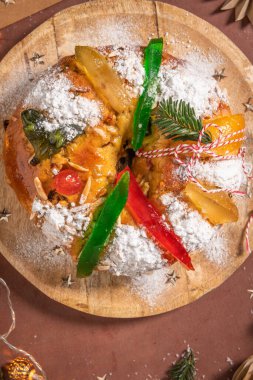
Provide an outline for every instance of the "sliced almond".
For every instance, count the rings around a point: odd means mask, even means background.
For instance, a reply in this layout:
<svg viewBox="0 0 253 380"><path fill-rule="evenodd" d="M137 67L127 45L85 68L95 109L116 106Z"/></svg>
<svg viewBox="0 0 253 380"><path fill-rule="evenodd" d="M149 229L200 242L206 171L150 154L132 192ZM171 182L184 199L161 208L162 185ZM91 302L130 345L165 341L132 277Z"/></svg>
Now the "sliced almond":
<svg viewBox="0 0 253 380"><path fill-rule="evenodd" d="M108 124L107 129L112 135L118 135L119 132L118 131L117 127L113 126L109 126Z"/></svg>
<svg viewBox="0 0 253 380"><path fill-rule="evenodd" d="M108 135L105 131L101 129L96 127L97 128L93 128L94 131L104 139L108 139Z"/></svg>
<svg viewBox="0 0 253 380"><path fill-rule="evenodd" d="M72 235L75 235L76 233L76 229L72 227L70 227L70 226L65 224L64 228L65 228L66 231Z"/></svg>
<svg viewBox="0 0 253 380"><path fill-rule="evenodd" d="M90 209L93 210L99 206L105 201L105 197L101 197L103 198L100 198L96 201L90 205Z"/></svg>
<svg viewBox="0 0 253 380"><path fill-rule="evenodd" d="M34 180L34 184L37 192L40 198L45 201L49 199L48 198L44 190L41 182L39 178L37 177L35 177Z"/></svg>
<svg viewBox="0 0 253 380"><path fill-rule="evenodd" d="M89 169L86 168L78 164L71 162L73 161L68 161L69 166L70 166L79 171L84 172L89 172Z"/></svg>
<svg viewBox="0 0 253 380"><path fill-rule="evenodd" d="M79 204L84 204L87 198L90 191L91 185L91 177L88 177L86 184L80 197Z"/></svg>
<svg viewBox="0 0 253 380"><path fill-rule="evenodd" d="M30 164L35 155L34 153L28 160L28 164Z"/></svg>
<svg viewBox="0 0 253 380"><path fill-rule="evenodd" d="M120 226L122 225L122 221L121 216L120 214L117 220L117 225Z"/></svg>
<svg viewBox="0 0 253 380"><path fill-rule="evenodd" d="M97 271L108 271L110 268L110 266L108 265L98 265L96 268Z"/></svg>

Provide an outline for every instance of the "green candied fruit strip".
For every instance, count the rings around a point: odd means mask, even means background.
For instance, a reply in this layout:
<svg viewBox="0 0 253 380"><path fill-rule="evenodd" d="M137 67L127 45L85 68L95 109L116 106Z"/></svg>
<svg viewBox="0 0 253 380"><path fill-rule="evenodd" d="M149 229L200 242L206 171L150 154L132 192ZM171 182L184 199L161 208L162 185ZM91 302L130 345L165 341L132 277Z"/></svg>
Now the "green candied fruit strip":
<svg viewBox="0 0 253 380"><path fill-rule="evenodd" d="M113 230L115 224L127 201L128 195L130 177L129 173L125 173L121 178L107 198L96 221L95 221L93 229L89 237L80 254L77 269L77 276L82 277L89 276L97 265L99 261L100 255L105 247Z"/></svg>
<svg viewBox="0 0 253 380"><path fill-rule="evenodd" d="M132 146L135 151L141 148L145 135L149 121L152 109L153 104L156 96L157 78L159 71L162 59L163 43L163 38L151 40L147 47L145 49L145 56L144 61L145 73L144 88L143 92L139 98L134 115L133 124L133 131Z"/></svg>

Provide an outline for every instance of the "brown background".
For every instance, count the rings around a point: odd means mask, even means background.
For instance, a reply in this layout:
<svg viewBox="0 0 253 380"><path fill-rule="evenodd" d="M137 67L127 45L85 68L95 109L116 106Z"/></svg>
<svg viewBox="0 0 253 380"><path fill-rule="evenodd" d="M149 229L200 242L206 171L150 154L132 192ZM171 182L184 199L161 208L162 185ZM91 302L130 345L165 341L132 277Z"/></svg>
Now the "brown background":
<svg viewBox="0 0 253 380"><path fill-rule="evenodd" d="M60 2L60 0L45 0L41 1L27 0L15 0L15 8L13 4L7 6L2 2L0 0L0 26L1 28L14 23L15 22L24 19L24 18L42 10L55 4Z"/></svg>
<svg viewBox="0 0 253 380"><path fill-rule="evenodd" d="M253 257L249 258L244 266L219 288L192 304L161 316L136 320L112 320L85 315L67 308L52 301L35 289L0 256L0 276L4 278L11 288L13 302L17 317L17 327L10 340L35 355L47 372L49 380L88 380L111 373L108 378L118 380L136 379L140 380L151 379L163 379L167 369L188 344L196 351L198 359L198 379L202 379L221 380L231 379L233 368L227 361L227 356L234 361L234 367L253 352L253 303L247 290L253 288ZM191 11L219 28L238 45L251 61L253 60L253 27L246 21L232 24L233 16L231 12L217 12L223 0L175 0L168 2ZM0 30L0 58L14 45L38 25L56 12L64 8L82 2L75 0L63 0L56 5L4 29ZM0 291L0 332L7 330L10 321L4 292ZM4 363L10 355L9 351L1 344L0 349L0 364ZM9 6L14 12L16 6ZM34 0L42 4L44 0Z"/></svg>

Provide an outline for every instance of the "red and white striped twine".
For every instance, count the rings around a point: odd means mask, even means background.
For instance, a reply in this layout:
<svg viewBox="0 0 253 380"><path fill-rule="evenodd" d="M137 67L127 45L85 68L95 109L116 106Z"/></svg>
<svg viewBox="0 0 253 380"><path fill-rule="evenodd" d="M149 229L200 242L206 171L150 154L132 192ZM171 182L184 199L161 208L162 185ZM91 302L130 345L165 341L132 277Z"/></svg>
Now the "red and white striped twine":
<svg viewBox="0 0 253 380"><path fill-rule="evenodd" d="M183 143L174 147L144 151L140 150L136 152L136 157L152 158L156 158L169 156L173 156L178 164L184 166L189 180L197 185L203 191L209 193L215 193L223 191L240 196L247 196L246 192L238 190L234 190L223 188L207 189L192 175L192 170L197 161L199 161L203 153L215 160L228 160L241 157L242 161L242 165L243 171L247 178L249 180L253 179L253 173L250 174L246 167L246 162L245 158L246 152L246 148L242 146L237 155L230 155L224 156L214 153L213 149L226 146L235 143L246 141L246 136L238 137L237 136L245 133L245 128L222 136L222 127L212 123L209 123L203 127L199 135L198 141L194 144L189 144ZM210 127L215 127L219 132L219 136L214 142L207 144L202 144L202 139L205 132ZM247 253L251 253L249 241L249 232L250 226L253 221L253 213L249 218L246 228L246 245ZM183 158L186 154L190 154L190 159L187 161Z"/></svg>
<svg viewBox="0 0 253 380"><path fill-rule="evenodd" d="M248 254L250 254L252 252L250 246L250 227L253 222L253 214L252 212L248 219L245 231L246 248Z"/></svg>

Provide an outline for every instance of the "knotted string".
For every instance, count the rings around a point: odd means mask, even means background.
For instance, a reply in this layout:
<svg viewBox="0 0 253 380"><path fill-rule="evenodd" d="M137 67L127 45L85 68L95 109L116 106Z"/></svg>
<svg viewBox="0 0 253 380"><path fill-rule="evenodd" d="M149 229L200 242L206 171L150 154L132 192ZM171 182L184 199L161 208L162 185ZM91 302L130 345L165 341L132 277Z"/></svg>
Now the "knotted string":
<svg viewBox="0 0 253 380"><path fill-rule="evenodd" d="M247 196L246 192L238 190L234 190L223 188L207 189L195 178L192 172L195 165L200 159L202 154L205 154L213 160L229 160L237 158L241 158L243 171L248 180L253 179L253 174L250 174L246 167L246 162L245 158L246 154L246 148L242 146L237 155L231 155L223 156L213 152L214 149L236 143L246 141L246 136L238 137L241 134L245 134L245 129L241 129L223 136L221 127L213 123L207 123L202 129L199 135L197 142L193 144L182 143L174 147L165 148L146 151L139 150L135 153L137 157L154 158L170 156L174 157L176 163L186 168L187 176L191 182L195 183L203 192L210 193L217 193L223 191L240 196ZM219 133L218 137L214 142L206 144L202 144L202 139L205 132L209 127L215 127ZM249 255L251 252L249 240L249 234L250 226L253 221L253 215L251 215L246 226L246 250ZM190 158L187 162L184 158L188 154Z"/></svg>
<svg viewBox="0 0 253 380"><path fill-rule="evenodd" d="M18 348L9 342L8 339L9 335L12 333L16 326L16 318L14 309L12 303L10 294L10 290L8 286L5 281L1 278L0 279L0 283L5 287L7 294L7 300L11 315L11 319L12 321L10 326L7 332L2 335L0 335L0 340L10 348L11 350L23 355L29 358L34 365L40 372L43 376L43 378L37 375L37 379L46 380L47 380L46 374L39 363L38 363L32 355L22 349Z"/></svg>
<svg viewBox="0 0 253 380"><path fill-rule="evenodd" d="M248 219L246 226L245 232L246 248L248 254L250 254L252 252L250 246L250 238L249 234L250 232L250 227L253 222L253 214L252 212Z"/></svg>

